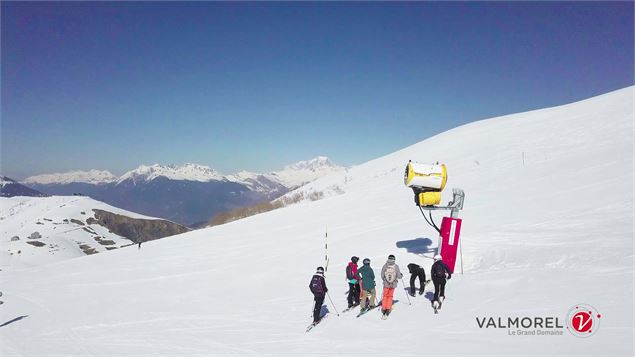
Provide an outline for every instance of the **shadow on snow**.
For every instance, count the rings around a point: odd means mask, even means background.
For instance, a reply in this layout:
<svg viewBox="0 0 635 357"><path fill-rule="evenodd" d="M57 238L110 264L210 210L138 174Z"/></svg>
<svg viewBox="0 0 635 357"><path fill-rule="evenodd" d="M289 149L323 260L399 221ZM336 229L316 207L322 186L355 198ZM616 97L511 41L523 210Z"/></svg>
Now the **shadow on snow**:
<svg viewBox="0 0 635 357"><path fill-rule="evenodd" d="M324 317L326 314L330 313L329 309L328 309L327 305L323 305L321 306L320 315L320 319Z"/></svg>
<svg viewBox="0 0 635 357"><path fill-rule="evenodd" d="M401 241L396 241L396 248L406 248L407 252L415 254L424 257L428 258L432 258L431 256L429 257L425 255L431 253L433 255L437 253L437 248L431 248L432 242L431 238L423 238L419 237L414 239Z"/></svg>
<svg viewBox="0 0 635 357"><path fill-rule="evenodd" d="M434 298L434 293L432 292L426 292L425 295L426 298L432 302Z"/></svg>

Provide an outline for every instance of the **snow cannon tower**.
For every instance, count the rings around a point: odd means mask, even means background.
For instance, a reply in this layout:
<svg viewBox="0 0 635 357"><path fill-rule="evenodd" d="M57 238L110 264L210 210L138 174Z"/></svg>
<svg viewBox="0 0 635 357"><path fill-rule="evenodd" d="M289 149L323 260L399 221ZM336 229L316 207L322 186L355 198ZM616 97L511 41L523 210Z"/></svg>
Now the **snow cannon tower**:
<svg viewBox="0 0 635 357"><path fill-rule="evenodd" d="M409 161L406 167L404 175L404 184L413 190L415 203L420 210L424 218L429 225L436 229L439 234L438 254L442 255L444 261L453 273L454 271L459 243L460 232L462 220L458 217L459 211L463 208L464 196L463 190L458 188L453 188L453 199L445 206L438 206L441 202L441 194L447 182L447 169L445 165L437 163L433 164L425 164ZM449 210L451 216L442 218L441 229L436 225L432 217L432 210ZM428 211L427 217L424 210Z"/></svg>

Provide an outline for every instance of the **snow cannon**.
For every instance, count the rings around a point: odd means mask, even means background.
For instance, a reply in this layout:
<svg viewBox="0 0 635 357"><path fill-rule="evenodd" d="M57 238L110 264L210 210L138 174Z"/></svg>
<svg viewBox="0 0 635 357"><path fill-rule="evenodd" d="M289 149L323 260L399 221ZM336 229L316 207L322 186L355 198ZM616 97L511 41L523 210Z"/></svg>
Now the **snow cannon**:
<svg viewBox="0 0 635 357"><path fill-rule="evenodd" d="M446 264L453 273L459 246L459 242L462 220L458 217L459 211L463 209L463 204L465 195L463 190L459 188L452 188L453 198L446 206L439 206L441 199L441 193L445 187L447 180L447 170L445 164L422 164L409 161L404 174L404 184L408 187L412 189L415 195L415 202L427 223L439 233L439 241L437 250L437 254L441 254ZM450 217L443 217L442 221L441 228L436 225L431 214L435 210L450 210ZM424 210L428 211L427 217Z"/></svg>
<svg viewBox="0 0 635 357"><path fill-rule="evenodd" d="M409 161L406 167L404 175L404 184L412 189L415 195L415 203L419 206L432 206L440 204L441 200L441 192L445 187L447 180L447 170L445 164L425 164Z"/></svg>

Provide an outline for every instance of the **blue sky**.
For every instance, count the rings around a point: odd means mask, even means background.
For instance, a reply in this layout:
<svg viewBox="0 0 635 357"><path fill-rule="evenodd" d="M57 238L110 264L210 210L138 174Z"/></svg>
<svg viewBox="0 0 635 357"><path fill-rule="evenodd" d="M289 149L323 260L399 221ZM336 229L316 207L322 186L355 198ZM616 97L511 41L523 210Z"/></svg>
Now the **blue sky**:
<svg viewBox="0 0 635 357"><path fill-rule="evenodd" d="M408 146L444 130L479 119L573 102L633 84L633 2L564 2L512 3L508 2L322 3L147 3L86 2L24 3L2 1L2 78L1 168L4 175L19 178L34 174L96 168L120 174L141 164L196 162L229 173L239 170L268 171L296 161L323 154L344 165L357 164Z"/></svg>

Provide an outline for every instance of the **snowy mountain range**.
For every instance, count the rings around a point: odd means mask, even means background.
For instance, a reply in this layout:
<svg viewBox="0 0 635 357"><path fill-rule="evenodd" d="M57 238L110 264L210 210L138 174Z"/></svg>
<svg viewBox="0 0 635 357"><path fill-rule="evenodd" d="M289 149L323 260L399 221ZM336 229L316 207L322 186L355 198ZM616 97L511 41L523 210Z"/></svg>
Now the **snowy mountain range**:
<svg viewBox="0 0 635 357"><path fill-rule="evenodd" d="M243 171L232 175L223 175L208 166L189 163L184 165L143 165L118 177L107 171L96 170L40 175L26 178L22 183L49 195L71 195L80 193L115 206L153 216L160 217L192 227L196 227L204 223L217 214L263 201L269 201L320 177L344 170L344 168L334 164L327 158L323 156L286 166L280 171L262 174Z"/></svg>
<svg viewBox="0 0 635 357"><path fill-rule="evenodd" d="M29 177L23 180L22 184L35 185L58 185L76 183L84 183L97 185L114 183L119 184L126 182L135 184L148 182L161 177L176 181L194 181L198 182L229 181L256 187L258 181L264 178L290 189L297 187L326 175L343 170L343 167L334 164L326 157L320 156L313 159L285 166L282 170L268 173L256 173L244 171L229 175L223 175L217 171L207 166L190 163L182 165L162 165L156 164L148 166L142 165L117 177L108 171L97 170L81 171L73 171L65 173L44 174Z"/></svg>
<svg viewBox="0 0 635 357"><path fill-rule="evenodd" d="M398 151L303 186L298 191L326 191L325 199L288 206L227 224L185 233L174 237L145 243L141 251L132 247L37 267L1 271L3 298L0 355L58 356L63 355L238 355L296 356L303 355L345 356L362 355L384 356L455 355L486 356L633 356L633 342L633 180L633 102L633 86L576 103L469 123ZM383 287L378 275L389 254L394 254L408 284L407 264L416 263L429 272L437 248L438 232L427 225L413 202L412 191L403 185L403 171L408 160L446 163L449 174L442 202L451 200L451 188L462 188L466 193L460 242L461 259L445 290L446 299L438 315L431 310L432 283L422 295L408 297L401 281L393 296L398 300L386 321L377 309L357 318L357 309L344 313L348 285L343 276L350 256L368 257L375 272L379 301ZM307 334L313 299L307 286L317 266L325 266L329 296L321 310L327 318ZM530 321L530 327L479 326L479 319ZM573 329L582 329L577 313L592 317L592 330L578 338ZM436 221L448 213L433 212Z"/></svg>
<svg viewBox="0 0 635 357"><path fill-rule="evenodd" d="M21 182L28 185L35 184L45 185L50 184L65 184L76 183L99 184L103 184L112 183L117 181L117 177L108 171L94 170L87 171L72 171L64 173L45 174L28 177Z"/></svg>
<svg viewBox="0 0 635 357"><path fill-rule="evenodd" d="M148 182L161 177L176 181L193 181L200 182L223 181L224 177L216 171L206 166L189 163L181 166L171 165L166 166L157 164L149 166L142 165L136 169L126 173L117 179L118 184L129 181L135 184Z"/></svg>

